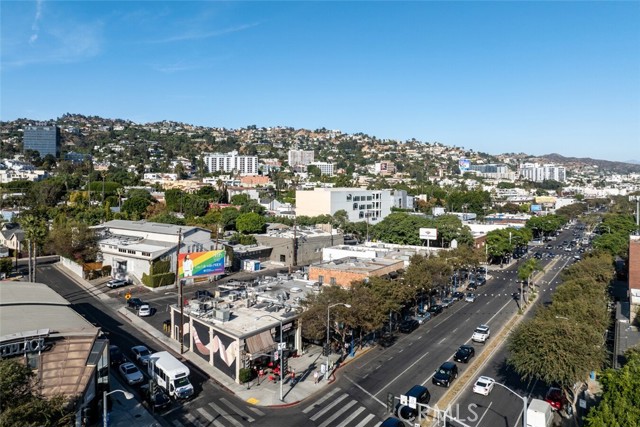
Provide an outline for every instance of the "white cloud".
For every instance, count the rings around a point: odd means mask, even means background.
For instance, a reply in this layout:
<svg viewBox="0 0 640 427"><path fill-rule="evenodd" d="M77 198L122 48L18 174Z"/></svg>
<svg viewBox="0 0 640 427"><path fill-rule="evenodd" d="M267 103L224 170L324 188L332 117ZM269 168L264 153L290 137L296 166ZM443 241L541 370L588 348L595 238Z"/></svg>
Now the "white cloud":
<svg viewBox="0 0 640 427"><path fill-rule="evenodd" d="M36 11L34 19L31 28L33 32L29 39L29 43L32 44L36 42L39 36L40 26L39 28L39 23L42 17L42 10L43 0L36 0Z"/></svg>
<svg viewBox="0 0 640 427"><path fill-rule="evenodd" d="M153 40L149 41L149 43L167 43L183 41L205 39L220 36L226 34L242 31L259 25L256 23L252 24L245 24L220 30L212 31L200 31L194 30L161 39Z"/></svg>

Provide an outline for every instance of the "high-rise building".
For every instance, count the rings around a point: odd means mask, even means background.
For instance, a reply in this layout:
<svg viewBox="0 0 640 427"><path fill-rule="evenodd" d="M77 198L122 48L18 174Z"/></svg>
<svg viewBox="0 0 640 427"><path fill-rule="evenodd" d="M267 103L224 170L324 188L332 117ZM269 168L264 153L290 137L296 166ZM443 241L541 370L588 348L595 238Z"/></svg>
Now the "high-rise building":
<svg viewBox="0 0 640 427"><path fill-rule="evenodd" d="M318 167L322 175L333 176L334 174L334 165L333 163L321 162L313 162L308 164L308 166L314 166Z"/></svg>
<svg viewBox="0 0 640 427"><path fill-rule="evenodd" d="M553 180L561 182L566 180L566 167L550 164L540 165L536 163L522 163L519 168L519 175L525 179L535 182L541 182L545 180Z"/></svg>
<svg viewBox="0 0 640 427"><path fill-rule="evenodd" d="M238 172L242 175L258 175L258 156L244 156L238 155L237 151L233 151L229 153L214 153L204 155L203 159L207 167L209 173L223 172L227 173L234 172Z"/></svg>
<svg viewBox="0 0 640 427"><path fill-rule="evenodd" d="M288 162L291 167L294 167L300 165L305 166L313 162L314 162L314 151L310 150L311 151L299 150L289 150L288 155Z"/></svg>
<svg viewBox="0 0 640 427"><path fill-rule="evenodd" d="M39 125L30 125L25 127L23 141L23 152L30 150L37 151L41 159L50 154L58 159L60 152L60 129L55 125Z"/></svg>

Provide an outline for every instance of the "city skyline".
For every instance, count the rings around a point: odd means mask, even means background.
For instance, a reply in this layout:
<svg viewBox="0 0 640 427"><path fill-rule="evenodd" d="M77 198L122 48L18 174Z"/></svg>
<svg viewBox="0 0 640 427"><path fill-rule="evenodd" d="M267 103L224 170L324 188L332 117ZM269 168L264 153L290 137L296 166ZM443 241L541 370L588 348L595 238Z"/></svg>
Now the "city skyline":
<svg viewBox="0 0 640 427"><path fill-rule="evenodd" d="M491 153L522 152L534 155L557 153L570 157L588 157L617 161L640 160L640 28L640 3L636 2L406 2L88 2L3 2L1 14L1 121L23 118L49 121L67 112L144 122L171 120L204 126L238 128L250 125L333 129L398 140L415 139Z"/></svg>

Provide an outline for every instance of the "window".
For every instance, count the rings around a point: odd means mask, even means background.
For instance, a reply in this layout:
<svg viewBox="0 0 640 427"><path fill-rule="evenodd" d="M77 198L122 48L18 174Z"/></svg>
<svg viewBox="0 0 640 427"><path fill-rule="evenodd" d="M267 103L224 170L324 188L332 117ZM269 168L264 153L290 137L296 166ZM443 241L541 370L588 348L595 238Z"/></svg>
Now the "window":
<svg viewBox="0 0 640 427"><path fill-rule="evenodd" d="M144 256L149 257L151 254L148 252L141 252L141 255Z"/></svg>
<svg viewBox="0 0 640 427"><path fill-rule="evenodd" d="M334 285L332 286L336 285L336 279L335 277L331 277L330 280L330 285Z"/></svg>
<svg viewBox="0 0 640 427"><path fill-rule="evenodd" d="M367 196L366 200L369 201L373 200L372 199L372 196Z"/></svg>
<svg viewBox="0 0 640 427"><path fill-rule="evenodd" d="M353 206L353 210L357 210L358 208L358 203L354 203Z"/></svg>
<svg viewBox="0 0 640 427"><path fill-rule="evenodd" d="M362 211L360 212L359 213L359 218L364 218L364 212Z"/></svg>
<svg viewBox="0 0 640 427"><path fill-rule="evenodd" d="M360 196L354 196L353 200L356 201L360 201Z"/></svg>
<svg viewBox="0 0 640 427"><path fill-rule="evenodd" d="M347 194L346 199L346 201L350 201L352 200L352 196L351 194Z"/></svg>
<svg viewBox="0 0 640 427"><path fill-rule="evenodd" d="M373 208L373 205L371 204L367 204L367 209L369 209L369 210Z"/></svg>
<svg viewBox="0 0 640 427"><path fill-rule="evenodd" d="M280 255L280 262L286 262L286 255Z"/></svg>
<svg viewBox="0 0 640 427"><path fill-rule="evenodd" d="M366 209L365 208L365 204L361 204L360 206L359 204L359 209L362 210Z"/></svg>
<svg viewBox="0 0 640 427"><path fill-rule="evenodd" d="M323 275L319 275L318 277L318 281L321 285L324 281L324 279Z"/></svg>

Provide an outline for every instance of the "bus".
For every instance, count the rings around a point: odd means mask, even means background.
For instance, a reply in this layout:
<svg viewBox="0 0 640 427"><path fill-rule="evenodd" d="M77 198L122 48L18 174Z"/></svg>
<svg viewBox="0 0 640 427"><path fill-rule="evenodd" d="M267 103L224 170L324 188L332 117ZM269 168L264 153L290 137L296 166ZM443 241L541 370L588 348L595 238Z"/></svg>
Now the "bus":
<svg viewBox="0 0 640 427"><path fill-rule="evenodd" d="M189 380L190 371L188 367L172 355L166 351L162 351L151 354L148 365L148 373L158 386L163 388L173 399L186 399L190 397L194 394L194 389Z"/></svg>

